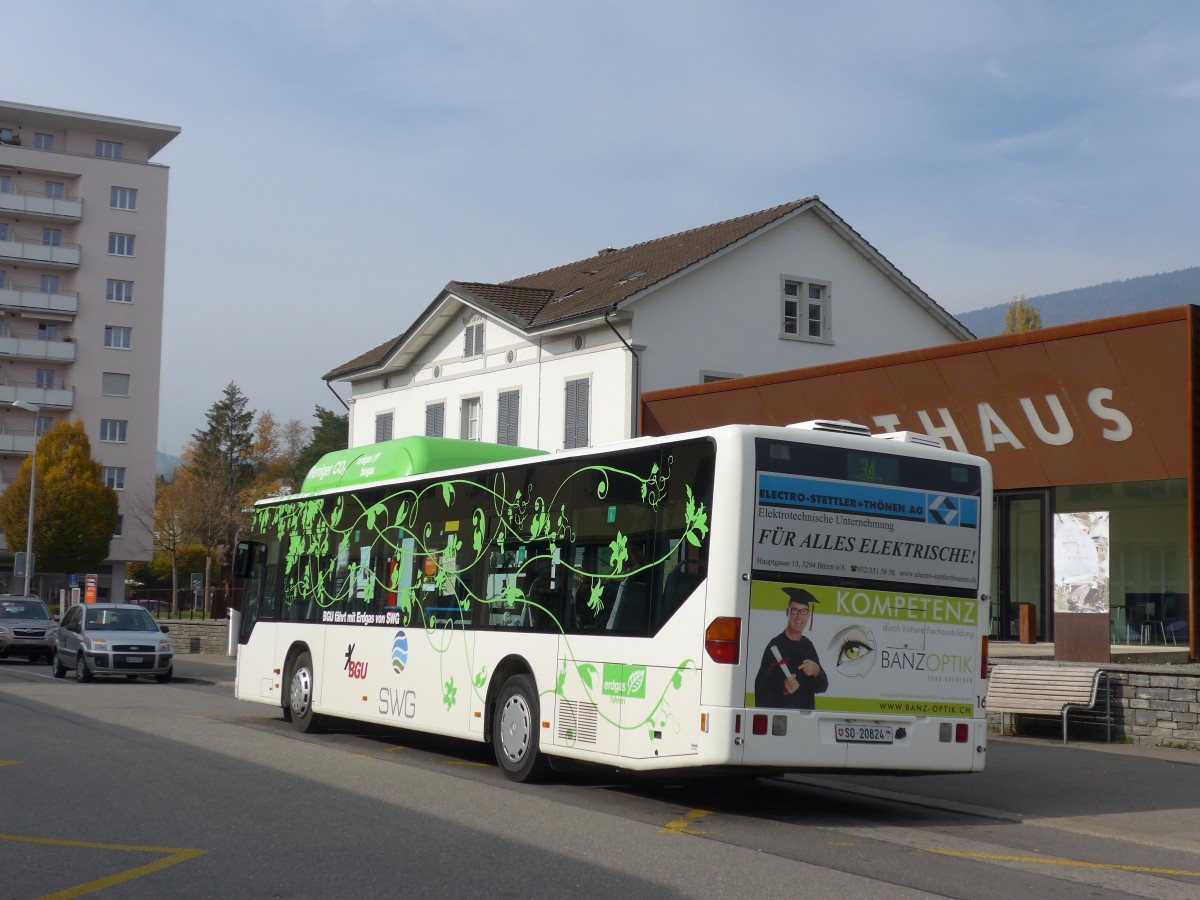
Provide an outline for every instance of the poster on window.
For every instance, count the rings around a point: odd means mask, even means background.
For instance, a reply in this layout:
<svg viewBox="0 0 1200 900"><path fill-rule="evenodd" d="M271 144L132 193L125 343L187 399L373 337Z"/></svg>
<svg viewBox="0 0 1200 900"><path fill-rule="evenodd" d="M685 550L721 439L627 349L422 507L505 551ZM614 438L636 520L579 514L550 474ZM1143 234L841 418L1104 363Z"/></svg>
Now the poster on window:
<svg viewBox="0 0 1200 900"><path fill-rule="evenodd" d="M1110 546L1109 541L1110 511L1087 511L1054 514L1054 612L1075 613L1108 613L1110 608L1109 571Z"/></svg>

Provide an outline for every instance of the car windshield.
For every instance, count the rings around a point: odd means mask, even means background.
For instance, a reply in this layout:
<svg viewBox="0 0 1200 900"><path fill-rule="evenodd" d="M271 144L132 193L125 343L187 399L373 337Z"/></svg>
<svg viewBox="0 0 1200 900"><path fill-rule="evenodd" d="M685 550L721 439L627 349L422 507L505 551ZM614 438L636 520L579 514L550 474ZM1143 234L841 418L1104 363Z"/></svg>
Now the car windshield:
<svg viewBox="0 0 1200 900"><path fill-rule="evenodd" d="M39 600L30 599L26 600L0 600L0 619L45 620L50 620L51 616L47 607Z"/></svg>
<svg viewBox="0 0 1200 900"><path fill-rule="evenodd" d="M151 616L142 609L92 609L87 611L86 622L86 628L90 631L158 631L158 627Z"/></svg>

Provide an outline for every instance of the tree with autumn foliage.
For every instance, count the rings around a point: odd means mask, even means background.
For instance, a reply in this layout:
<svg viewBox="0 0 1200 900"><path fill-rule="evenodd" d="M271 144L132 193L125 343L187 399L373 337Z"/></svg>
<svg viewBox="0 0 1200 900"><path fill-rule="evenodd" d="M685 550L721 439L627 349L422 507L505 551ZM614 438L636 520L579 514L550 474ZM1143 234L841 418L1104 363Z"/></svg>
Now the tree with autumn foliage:
<svg viewBox="0 0 1200 900"><path fill-rule="evenodd" d="M140 521L152 537L153 549L151 561L129 569L131 575L170 583L172 613L178 613L181 573L197 571L204 567L204 560L208 555L207 548L197 543L189 531L189 498L185 491L183 482L159 477L156 481L156 492L153 505L135 500L128 505L128 512Z"/></svg>
<svg viewBox="0 0 1200 900"><path fill-rule="evenodd" d="M116 491L104 484L101 465L92 459L90 442L82 423L61 422L38 438L33 544L37 571L63 573L95 571L108 556L112 538L118 524L119 504ZM0 498L0 526L10 547L25 547L27 537L29 491L32 455L23 462L16 478Z"/></svg>
<svg viewBox="0 0 1200 900"><path fill-rule="evenodd" d="M1038 330L1042 327L1040 313L1034 305L1023 295L1021 297L1012 299L1006 312L1004 334L1014 334Z"/></svg>

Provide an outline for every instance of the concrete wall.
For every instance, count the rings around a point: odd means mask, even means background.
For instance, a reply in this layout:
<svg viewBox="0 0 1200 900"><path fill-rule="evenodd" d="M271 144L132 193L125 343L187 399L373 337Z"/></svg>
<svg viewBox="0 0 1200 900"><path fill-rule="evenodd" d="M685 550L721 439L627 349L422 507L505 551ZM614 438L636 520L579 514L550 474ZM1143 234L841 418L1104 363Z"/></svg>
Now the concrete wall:
<svg viewBox="0 0 1200 900"><path fill-rule="evenodd" d="M228 619L194 621L165 619L160 622L168 628L168 635L171 640L173 652L177 654L196 653L218 655L226 655L228 650Z"/></svg>

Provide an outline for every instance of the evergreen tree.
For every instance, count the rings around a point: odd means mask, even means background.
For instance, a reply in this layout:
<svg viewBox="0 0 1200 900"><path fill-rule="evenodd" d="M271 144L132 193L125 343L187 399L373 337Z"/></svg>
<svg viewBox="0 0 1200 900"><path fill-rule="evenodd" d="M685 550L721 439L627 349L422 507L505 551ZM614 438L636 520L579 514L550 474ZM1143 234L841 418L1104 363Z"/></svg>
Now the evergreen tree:
<svg viewBox="0 0 1200 900"><path fill-rule="evenodd" d="M255 473L250 451L254 441L253 426L255 411L247 409L248 401L234 382L230 382L224 390L222 399L213 404L206 414L207 429L194 431L189 466L198 477L212 485L220 485L227 499L248 483Z"/></svg>
<svg viewBox="0 0 1200 900"><path fill-rule="evenodd" d="M118 524L119 506L116 492L104 484L101 466L92 459L90 443L82 423L62 422L38 438L33 545L36 569L42 572L77 573L93 571L108 557L112 537ZM0 498L0 526L10 547L24 548L27 536L29 488L32 456L23 462L17 477Z"/></svg>
<svg viewBox="0 0 1200 900"><path fill-rule="evenodd" d="M295 480L294 489L298 490L308 472L317 461L327 453L348 448L348 414L338 414L317 405L314 414L316 424L312 430L311 440L299 455L293 476Z"/></svg>
<svg viewBox="0 0 1200 900"><path fill-rule="evenodd" d="M1004 334L1012 334L1032 331L1041 329L1041 316L1036 307L1023 295L1019 298L1013 298L1010 302L1005 317L1005 323Z"/></svg>
<svg viewBox="0 0 1200 900"><path fill-rule="evenodd" d="M189 537L212 551L221 545L231 546L239 529L248 517L246 510L253 501L252 490L256 473L253 453L254 443L253 426L255 411L247 409L248 401L232 381L224 390L222 399L212 405L206 415L207 428L194 432L192 442L185 454L184 463L176 472L181 509L187 510L183 530ZM209 558L205 561L205 594L207 598L210 579Z"/></svg>

